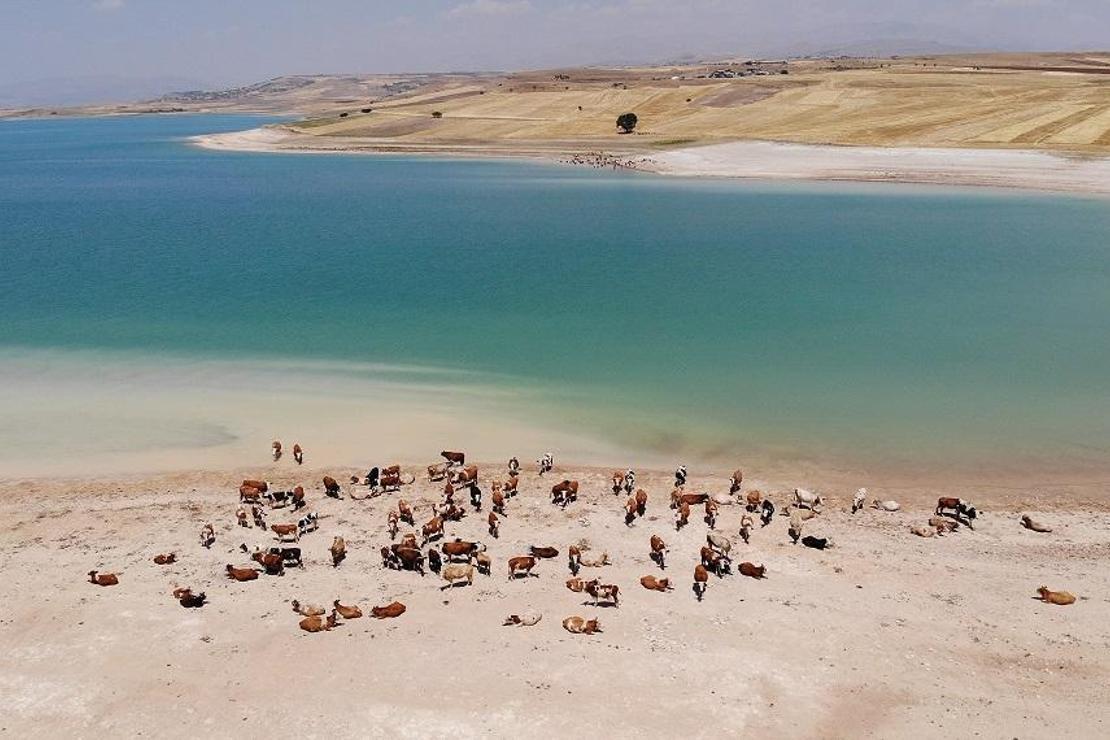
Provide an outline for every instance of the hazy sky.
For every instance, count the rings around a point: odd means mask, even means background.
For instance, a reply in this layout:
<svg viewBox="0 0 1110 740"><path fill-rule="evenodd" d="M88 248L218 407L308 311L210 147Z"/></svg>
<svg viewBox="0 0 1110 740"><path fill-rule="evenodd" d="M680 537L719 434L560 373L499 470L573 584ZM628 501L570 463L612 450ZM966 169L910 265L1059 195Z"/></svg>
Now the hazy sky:
<svg viewBox="0 0 1110 740"><path fill-rule="evenodd" d="M109 77L178 79L213 85L240 84L286 73L513 69L610 62L675 59L684 55L759 54L812 51L861 41L910 39L964 47L1004 49L1073 49L1110 48L1110 0L249 0L0 0L0 86L35 80Z"/></svg>

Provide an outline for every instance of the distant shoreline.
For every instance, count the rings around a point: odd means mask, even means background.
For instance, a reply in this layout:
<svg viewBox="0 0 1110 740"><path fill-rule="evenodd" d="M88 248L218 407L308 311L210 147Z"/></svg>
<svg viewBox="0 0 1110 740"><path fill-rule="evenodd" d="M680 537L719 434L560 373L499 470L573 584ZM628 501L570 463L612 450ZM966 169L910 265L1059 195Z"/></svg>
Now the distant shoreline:
<svg viewBox="0 0 1110 740"><path fill-rule="evenodd" d="M345 140L299 133L277 125L248 130L191 137L190 142L203 148L222 151L278 153L358 154L440 154L450 156L524 157L673 176L702 178L866 182L983 187L1110 196L1110 157L1091 155L1071 155L1016 149L839 146L760 141L742 141L686 147L657 152L606 152L603 147L585 145L581 148L515 142L511 147L493 144L457 145L395 145L357 139ZM601 150L583 153L582 148Z"/></svg>

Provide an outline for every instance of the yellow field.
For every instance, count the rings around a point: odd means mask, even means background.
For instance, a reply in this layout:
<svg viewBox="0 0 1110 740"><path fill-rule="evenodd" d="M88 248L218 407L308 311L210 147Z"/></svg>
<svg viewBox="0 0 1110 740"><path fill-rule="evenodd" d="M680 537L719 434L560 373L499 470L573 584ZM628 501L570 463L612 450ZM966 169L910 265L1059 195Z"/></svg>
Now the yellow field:
<svg viewBox="0 0 1110 740"><path fill-rule="evenodd" d="M553 71L447 81L374 103L370 114L349 110L345 119L327 115L295 126L301 132L368 146L409 147L525 146L570 149L647 149L685 144L748 139L851 145L1022 148L1110 152L1110 53L1077 55L986 55L896 60L815 60L789 63L789 74L719 80L697 78L711 69L742 68L738 63L689 68ZM640 120L634 135L618 136L614 124L617 114L634 111Z"/></svg>

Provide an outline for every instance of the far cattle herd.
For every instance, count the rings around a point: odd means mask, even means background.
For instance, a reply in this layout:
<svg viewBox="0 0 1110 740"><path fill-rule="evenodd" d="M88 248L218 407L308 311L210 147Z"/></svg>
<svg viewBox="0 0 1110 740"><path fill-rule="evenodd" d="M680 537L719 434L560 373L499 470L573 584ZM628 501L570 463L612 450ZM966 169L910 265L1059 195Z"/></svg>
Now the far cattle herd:
<svg viewBox="0 0 1110 740"><path fill-rule="evenodd" d="M468 515L468 507L481 513L484 498L479 471L461 451L442 451L443 462L426 467L429 481L444 483L441 501L431 503L430 518L418 526L412 503L401 497L385 516L390 544L380 547L381 567L424 576L430 570L443 580L442 590L473 585L476 576L491 576L494 563L484 543L447 537L447 527ZM690 526L695 507L704 512L706 539L692 568L691 590L699 603L705 598L711 581L734 574L732 537L717 528L721 506L743 507L737 536L746 544L752 539L757 517L763 529L773 521L777 506L759 490L744 491L742 470L732 473L725 493L687 491L687 467L677 467L668 503L676 532ZM247 479L238 488L237 526L271 531L277 545L239 548L250 558L250 565L225 564L226 577L238 582L256 581L260 575L283 576L287 568L305 568L300 539L318 530L320 515L306 510L306 491L299 485L289 491L274 491L267 481ZM622 593L619 584L579 576L582 568L599 569L611 563L608 552L595 553L581 543L566 547L567 590L588 596L587 605L620 608ZM832 537L820 534L820 514L827 501L822 495L797 487L778 513L787 518L790 541L819 551L834 547ZM943 536L962 528L973 529L980 512L971 503L958 498L941 497L926 524L912 526L909 531L921 537ZM489 535L497 540L512 499L521 494L521 465L515 456L507 463L505 479L488 480L491 508L487 518ZM302 630L311 633L330 631L343 621L363 617L362 608L335 600L331 607L291 602ZM620 509L625 526L634 531L649 509L649 493L637 487L634 469L613 471L610 480L613 497L626 497ZM358 500L395 492L416 480L394 465L350 478L350 499ZM542 562L558 560L560 548L546 545L531 545L526 552L508 557L502 572L510 582L537 576ZM578 500L580 486L577 480L563 479L550 486L548 501L564 510ZM644 552L663 574L671 565L668 547L659 533L644 538ZM566 632L589 635L603 631L599 619L572 615L561 621ZM207 603L206 593L176 586L171 595L185 608L201 608ZM673 591L676 579L648 574L639 579L643 589L663 593ZM397 618L408 610L405 604L396 601L369 609L370 616L379 619ZM743 560L734 567L737 574L757 581L768 577L766 566ZM1037 597L1050 604L1070 605L1077 599L1070 593L1041 587ZM332 567L339 568L348 555L345 538L335 535L328 550ZM505 626L535 626L543 617L537 611L507 616ZM104 587L120 585L118 574L93 571L88 574L89 582ZM322 485L325 496L343 498L343 486L332 476L323 476ZM213 524L205 523L200 529L200 546L210 549L217 539ZM537 462L537 474L540 479L554 470L554 456L547 452ZM1024 515L1020 521L1027 530L1049 534L1053 529ZM853 515L867 506L867 489L860 488L852 499ZM884 512L900 511L899 502L872 500L871 507ZM152 562L162 566L177 562L177 553L156 554ZM287 522L268 524L266 517L285 511L294 512ZM280 441L271 446L275 463L283 455ZM294 460L303 464L303 449L294 444ZM361 498L355 494L361 488L368 492ZM402 535L401 524L411 529Z"/></svg>

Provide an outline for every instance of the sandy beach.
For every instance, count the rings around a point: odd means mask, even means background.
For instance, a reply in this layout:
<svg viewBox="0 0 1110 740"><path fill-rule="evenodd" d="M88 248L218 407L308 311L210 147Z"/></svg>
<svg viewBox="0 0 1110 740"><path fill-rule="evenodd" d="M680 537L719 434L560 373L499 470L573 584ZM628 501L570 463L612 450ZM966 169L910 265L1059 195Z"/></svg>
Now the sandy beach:
<svg viewBox="0 0 1110 740"><path fill-rule="evenodd" d="M654 155L643 165L646 169L663 174L696 177L826 180L920 183L948 185L1018 188L1110 195L1110 158L1102 156L1081 156L1016 149L981 149L823 146L752 141L728 143L676 150Z"/></svg>
<svg viewBox="0 0 1110 740"><path fill-rule="evenodd" d="M1014 149L836 146L757 141L741 141L677 149L654 153L619 150L582 159L580 147L553 145L524 146L511 142L491 142L466 146L423 143L403 144L308 135L278 126L194 137L190 140L200 147L225 151L327 153L436 153L463 156L521 156L560 161L572 161L684 177L733 178L784 180L878 182L1027 189L1110 196L1110 157Z"/></svg>
<svg viewBox="0 0 1110 740"><path fill-rule="evenodd" d="M417 525L427 520L442 487L420 475L416 484L374 499L346 485L342 501L323 496L322 474L344 479L354 470L297 468L288 455L276 464L222 472L11 481L3 505L6 608L0 646L11 662L1 682L9 706L1 726L13 736L93 735L327 736L352 729L372 737L511 737L526 731L554 735L842 737L1098 737L1110 722L1110 555L1105 487L1002 490L872 489L871 497L900 501L903 511L849 513L851 489L821 489L829 502L805 531L835 541L823 552L790 544L784 516L739 542L740 506L721 507L717 530L733 537L733 560L765 564L768 578L712 577L702 603L691 592L693 568L708 531L698 506L686 528L676 533L667 500L672 484L670 473L639 471L638 485L650 493L647 514L629 528L623 523L623 496L609 493L608 470L560 465L543 479L526 463L518 496L508 501L499 540L486 533L489 481L504 474L504 463L480 465L486 508L446 527L447 538L480 539L493 561L492 575L444 592L438 577L383 569L378 550L390 542L385 515L402 497L414 504ZM225 564L249 565L238 545L275 544L265 531L236 527L237 485L243 477L263 477L280 489L305 484L309 511L320 512L320 529L301 538L306 568L241 584L224 577ZM356 619L318 635L302 632L290 601L329 604L336 598L364 609L401 600L408 612L393 620ZM588 598L567 590L566 547L576 543L610 555L611 565L581 572L620 586L620 608L591 606ZM975 529L923 540L908 531L928 518L938 494L964 495L982 510ZM536 577L507 582L505 561L535 545L557 547L561 556L538 563ZM581 480L582 497L564 511L548 502L549 485L563 477ZM792 484L750 472L744 490L759 488L782 507ZM726 492L727 472L692 470L687 490ZM572 614L602 620L601 635L568 635L560 621ZM1038 585L1074 592L1080 601L1064 608L1033 599ZM207 593L208 606L184 610L169 594L178 585ZM647 558L649 536L662 535L670 550L665 573ZM505 616L531 609L543 614L534 627L502 627ZM333 569L327 549L335 535L346 537L349 557ZM638 580L646 574L673 578L673 592L647 591ZM87 583L89 569L119 573L120 585L104 588ZM1055 530L1043 535L1019 527L1018 515L1029 512ZM197 541L203 523L214 524L216 543L207 551ZM179 560L170 566L154 565L152 556L173 550ZM296 520L287 509L270 511L271 524Z"/></svg>

